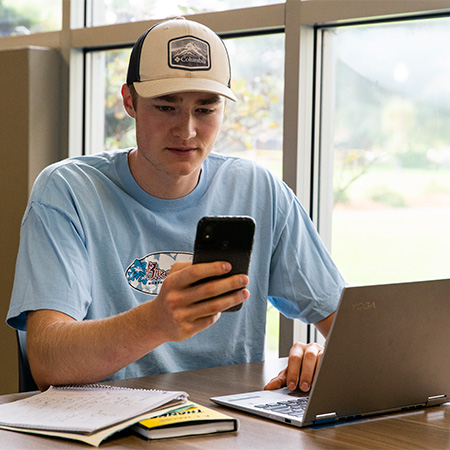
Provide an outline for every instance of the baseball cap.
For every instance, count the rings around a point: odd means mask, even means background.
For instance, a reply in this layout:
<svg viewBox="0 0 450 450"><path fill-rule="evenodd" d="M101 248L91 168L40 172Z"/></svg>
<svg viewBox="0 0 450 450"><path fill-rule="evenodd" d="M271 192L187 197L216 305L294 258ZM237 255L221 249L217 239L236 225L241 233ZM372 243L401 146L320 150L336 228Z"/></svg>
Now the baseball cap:
<svg viewBox="0 0 450 450"><path fill-rule="evenodd" d="M127 76L127 85L133 84L136 91L142 97L157 97L174 93L191 91L216 93L235 101L237 100L230 88L231 78L231 72L229 58L225 45L218 35L202 24L180 17L158 23L145 32L136 42L131 53Z"/></svg>

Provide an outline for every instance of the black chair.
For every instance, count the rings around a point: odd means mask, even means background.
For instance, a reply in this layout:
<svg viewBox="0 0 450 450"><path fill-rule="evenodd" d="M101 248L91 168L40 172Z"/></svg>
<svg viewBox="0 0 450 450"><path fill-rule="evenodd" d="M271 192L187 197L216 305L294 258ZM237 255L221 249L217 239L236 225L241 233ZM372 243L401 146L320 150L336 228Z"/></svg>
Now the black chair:
<svg viewBox="0 0 450 450"><path fill-rule="evenodd" d="M24 392L38 390L38 388L32 376L27 356L26 349L26 332L21 330L16 330L17 341L18 345L18 354L19 376L19 392Z"/></svg>

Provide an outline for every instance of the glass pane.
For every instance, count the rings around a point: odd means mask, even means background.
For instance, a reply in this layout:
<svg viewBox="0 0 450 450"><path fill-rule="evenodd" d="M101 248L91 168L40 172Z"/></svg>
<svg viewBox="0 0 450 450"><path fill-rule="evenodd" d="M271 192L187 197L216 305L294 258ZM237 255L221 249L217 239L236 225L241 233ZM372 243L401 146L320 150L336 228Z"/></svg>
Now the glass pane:
<svg viewBox="0 0 450 450"><path fill-rule="evenodd" d="M92 14L92 25L104 25L129 22L132 21L156 19L161 19L174 16L216 11L220 11L279 3L284 3L285 0L180 0L168 2L167 0L91 0Z"/></svg>
<svg viewBox="0 0 450 450"><path fill-rule="evenodd" d="M227 102L227 106L223 128L216 145L215 151L226 154L238 156L253 160L266 167L282 179L282 144L284 76L284 34L275 34L262 36L231 39L225 40L231 58L232 76L232 89L238 98L238 102Z"/></svg>
<svg viewBox="0 0 450 450"><path fill-rule="evenodd" d="M62 0L2 0L0 3L0 36L28 35L32 33L52 31L60 30L62 26Z"/></svg>
<svg viewBox="0 0 450 450"><path fill-rule="evenodd" d="M274 34L254 37L227 39L226 44L230 55L233 74L232 88L238 98L238 102L227 102L224 124L215 150L222 153L236 155L256 161L281 178L282 174L282 126L284 71L284 34ZM88 53L91 81L87 90L87 120L86 127L88 138L86 153L94 153L104 149L128 148L136 145L135 136L134 121L128 117L122 105L120 90L125 79L130 49ZM278 311L269 306L267 342L268 355L278 355ZM92 125L104 122L104 132L100 131L98 126ZM99 86L104 86L104 91L100 92ZM104 80L99 83L100 75ZM97 106L102 105L103 109Z"/></svg>
<svg viewBox="0 0 450 450"><path fill-rule="evenodd" d="M445 45L449 36L450 18L352 27L325 31L324 40L327 60L332 66L324 75L325 85L330 82L334 105L334 129L331 133L331 151L322 148L322 159L327 154L334 154L332 233L332 255L350 284L390 282L448 277L450 264L450 103L450 48Z"/></svg>

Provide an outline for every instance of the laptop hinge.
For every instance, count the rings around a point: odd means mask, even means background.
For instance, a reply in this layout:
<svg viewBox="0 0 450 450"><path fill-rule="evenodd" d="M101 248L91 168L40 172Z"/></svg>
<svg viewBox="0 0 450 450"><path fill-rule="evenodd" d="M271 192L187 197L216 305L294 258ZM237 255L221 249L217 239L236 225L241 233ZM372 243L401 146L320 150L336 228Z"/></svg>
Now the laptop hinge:
<svg viewBox="0 0 450 450"><path fill-rule="evenodd" d="M428 400L426 406L430 406L439 405L446 402L447 401L447 397L444 393L443 395L440 395L428 397Z"/></svg>
<svg viewBox="0 0 450 450"><path fill-rule="evenodd" d="M337 420L337 414L334 412L331 413L321 414L316 415L315 424L319 424L323 423L332 422Z"/></svg>

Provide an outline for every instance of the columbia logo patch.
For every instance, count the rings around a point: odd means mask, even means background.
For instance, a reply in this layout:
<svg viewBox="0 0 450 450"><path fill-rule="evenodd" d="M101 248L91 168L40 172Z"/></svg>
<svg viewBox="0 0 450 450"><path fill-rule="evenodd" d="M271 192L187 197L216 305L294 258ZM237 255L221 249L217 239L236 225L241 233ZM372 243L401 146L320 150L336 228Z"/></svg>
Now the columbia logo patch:
<svg viewBox="0 0 450 450"><path fill-rule="evenodd" d="M210 48L209 43L200 39L190 36L188 37L182 37L169 41L169 66L174 69L195 70L207 70L211 69L210 52Z"/></svg>

